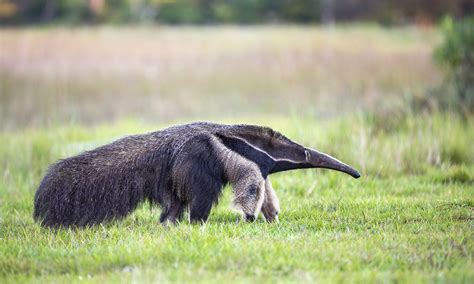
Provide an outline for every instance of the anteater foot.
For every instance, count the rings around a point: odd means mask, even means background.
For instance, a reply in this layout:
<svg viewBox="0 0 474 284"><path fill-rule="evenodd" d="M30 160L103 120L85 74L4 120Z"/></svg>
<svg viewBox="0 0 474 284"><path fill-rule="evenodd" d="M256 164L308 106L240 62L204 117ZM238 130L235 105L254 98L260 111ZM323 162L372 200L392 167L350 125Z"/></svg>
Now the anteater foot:
<svg viewBox="0 0 474 284"><path fill-rule="evenodd" d="M248 222L254 222L256 220L256 216L255 215L247 214L245 216L245 220Z"/></svg>

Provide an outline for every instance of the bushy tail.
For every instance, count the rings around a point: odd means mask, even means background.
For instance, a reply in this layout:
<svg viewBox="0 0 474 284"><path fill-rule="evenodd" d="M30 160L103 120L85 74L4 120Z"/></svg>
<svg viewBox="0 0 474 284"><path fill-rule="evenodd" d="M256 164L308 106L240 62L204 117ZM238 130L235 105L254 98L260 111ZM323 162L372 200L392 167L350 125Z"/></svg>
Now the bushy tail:
<svg viewBox="0 0 474 284"><path fill-rule="evenodd" d="M145 197L146 180L138 172L108 172L97 175L92 175L85 170L71 172L56 165L51 168L42 181L35 195L33 217L44 226L53 227L88 226L108 221L112 219L120 219L132 212Z"/></svg>

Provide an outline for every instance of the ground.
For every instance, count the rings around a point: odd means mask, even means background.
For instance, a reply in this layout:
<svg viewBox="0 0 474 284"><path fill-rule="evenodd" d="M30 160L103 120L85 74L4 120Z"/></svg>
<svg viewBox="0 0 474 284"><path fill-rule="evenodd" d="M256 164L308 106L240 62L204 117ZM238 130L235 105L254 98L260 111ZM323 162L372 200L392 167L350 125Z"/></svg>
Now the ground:
<svg viewBox="0 0 474 284"><path fill-rule="evenodd" d="M223 282L423 282L472 283L474 279L474 152L471 141L474 136L474 117L412 105L411 101L441 84L440 73L431 60L431 50L437 39L436 31L411 28L385 29L370 26L338 27L332 30L310 27L275 27L166 28L82 28L74 31L76 44L59 41L72 35L63 28L3 30L0 45L4 52L0 52L1 105L0 160L0 282ZM186 221L176 226L163 227L158 221L160 210L145 203L135 213L123 220L92 228L52 230L40 227L32 218L34 193L48 165L54 161L103 144L128 134L141 133L196 119L203 119L229 123L250 123L270 126L302 144L331 154L359 169L363 176L357 180L341 173L327 170L302 170L271 175L271 181L281 201L280 223L268 224L261 218L253 223L242 222L231 206L232 190L228 187L206 225L191 225ZM123 46L131 38L142 45L135 54L133 46ZM126 53L131 54L124 68L115 61ZM22 49L26 42L41 44L37 49ZM191 66L201 66L198 73ZM161 44L168 48L155 50ZM102 64L93 63L102 58Z"/></svg>

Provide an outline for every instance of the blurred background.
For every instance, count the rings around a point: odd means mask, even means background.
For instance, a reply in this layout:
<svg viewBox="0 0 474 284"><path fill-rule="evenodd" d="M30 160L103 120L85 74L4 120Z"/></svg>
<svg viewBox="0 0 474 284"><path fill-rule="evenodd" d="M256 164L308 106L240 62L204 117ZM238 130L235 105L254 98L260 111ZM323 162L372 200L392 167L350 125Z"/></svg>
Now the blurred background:
<svg viewBox="0 0 474 284"><path fill-rule="evenodd" d="M190 282L323 282L396 282L473 283L474 157L474 0L129 0L0 0L0 283L28 282ZM237 215L227 209L233 194L228 189L204 230L194 226L159 229L159 212L144 203L136 213L122 222L83 230L45 230L32 220L34 193L51 163L131 134L154 131L174 124L203 120L230 123L249 123L269 126L304 145L329 153L360 170L362 178L356 181L335 171L296 171L274 175L271 179L282 203L281 223L275 226L260 224L246 226L236 223Z"/></svg>
<svg viewBox="0 0 474 284"><path fill-rule="evenodd" d="M421 0L409 1L381 0L322 0L272 1L268 0L218 1L209 0L183 1L159 0L0 0L0 130L46 127L61 124L91 125L131 119L162 124L176 121L229 119L235 122L244 117L302 116L329 119L363 112L393 117L403 116L408 109L415 112L443 108L460 98L462 112L466 112L466 102L470 99L472 108L472 81L466 79L464 89L469 89L468 95L456 91L456 84L449 84L459 65L456 52L464 52L470 58L463 68L472 76L472 25L473 2L468 0ZM464 22L471 46L443 44L459 24Z"/></svg>

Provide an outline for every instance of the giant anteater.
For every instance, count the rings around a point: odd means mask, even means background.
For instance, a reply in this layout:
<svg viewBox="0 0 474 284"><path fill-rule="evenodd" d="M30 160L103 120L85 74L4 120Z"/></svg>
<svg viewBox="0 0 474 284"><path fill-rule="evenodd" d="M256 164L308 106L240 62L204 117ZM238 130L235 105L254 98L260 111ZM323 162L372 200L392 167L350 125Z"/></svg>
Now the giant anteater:
<svg viewBox="0 0 474 284"><path fill-rule="evenodd" d="M278 220L279 202L268 178L269 174L289 170L307 168L326 168L344 172L356 178L360 176L355 169L323 153L302 146L269 128L250 125L225 125L203 122L189 124L171 127L163 130L146 134L129 136L87 152L61 160L50 166L35 195L34 206L34 218L46 226L87 226L124 217L135 209L140 202L147 200L154 204L159 204L162 209L160 221L174 223L181 219L184 210L188 209L191 222L207 220L212 206L216 203L224 185L229 183L233 186L235 198L234 202L242 210L246 220L253 221L261 211L268 221Z"/></svg>

